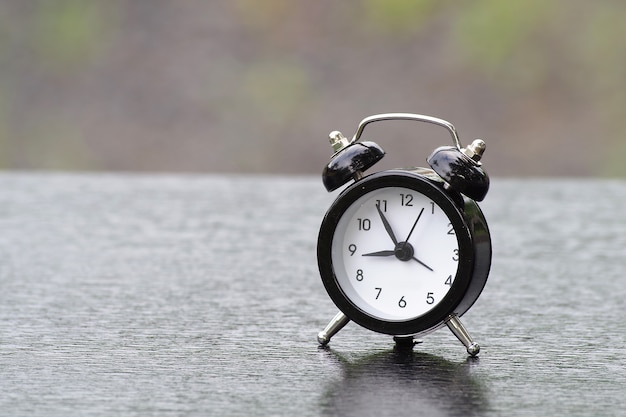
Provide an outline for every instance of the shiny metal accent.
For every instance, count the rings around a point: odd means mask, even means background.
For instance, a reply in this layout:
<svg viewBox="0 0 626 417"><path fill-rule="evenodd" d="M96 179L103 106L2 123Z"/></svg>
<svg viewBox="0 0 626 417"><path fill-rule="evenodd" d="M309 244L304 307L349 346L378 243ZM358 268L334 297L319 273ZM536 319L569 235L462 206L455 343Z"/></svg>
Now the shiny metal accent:
<svg viewBox="0 0 626 417"><path fill-rule="evenodd" d="M338 312L328 324L323 331L319 332L317 336L318 343L323 346L327 345L332 337L338 332L350 321L348 317L343 314L342 312Z"/></svg>
<svg viewBox="0 0 626 417"><path fill-rule="evenodd" d="M455 146L458 150L462 149L456 129L451 123L445 120L429 116L409 113L388 113L384 114L373 115L366 118L361 121L355 134L350 143L357 142L360 138L366 125L377 121L394 120L409 120L425 122L441 126L447 129L451 135Z"/></svg>
<svg viewBox="0 0 626 417"><path fill-rule="evenodd" d="M473 341L467 330L462 323L459 318L456 314L451 314L446 318L445 323L452 332L461 342L467 349L467 353L473 357L479 354L480 348L479 344Z"/></svg>
<svg viewBox="0 0 626 417"><path fill-rule="evenodd" d="M462 152L475 162L479 162L486 148L485 142L481 139L475 139L472 143L465 148L462 149Z"/></svg>
<svg viewBox="0 0 626 417"><path fill-rule="evenodd" d="M333 152L336 153L350 144L350 143L347 138L345 138L341 132L337 131L333 131L329 133L329 141L333 149Z"/></svg>

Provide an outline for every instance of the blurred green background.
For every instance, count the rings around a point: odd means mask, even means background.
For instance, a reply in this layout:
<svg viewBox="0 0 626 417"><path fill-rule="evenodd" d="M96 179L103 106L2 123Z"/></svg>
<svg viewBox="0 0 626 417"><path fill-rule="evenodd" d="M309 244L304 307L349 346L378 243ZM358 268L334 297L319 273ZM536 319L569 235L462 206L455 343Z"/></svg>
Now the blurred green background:
<svg viewBox="0 0 626 417"><path fill-rule="evenodd" d="M504 0L364 0L360 1L226 0L3 0L0 4L0 169L277 173L282 174L319 174L331 152L326 135L335 129L351 137L360 120L374 113L413 112L444 118L455 125L465 145L478 136L488 142L484 162L491 176L626 176L626 130L626 2L619 0ZM439 127L408 122L384 122L366 128L364 139L375 140L387 150L386 166L424 165L426 156L437 146L452 144L449 135Z"/></svg>

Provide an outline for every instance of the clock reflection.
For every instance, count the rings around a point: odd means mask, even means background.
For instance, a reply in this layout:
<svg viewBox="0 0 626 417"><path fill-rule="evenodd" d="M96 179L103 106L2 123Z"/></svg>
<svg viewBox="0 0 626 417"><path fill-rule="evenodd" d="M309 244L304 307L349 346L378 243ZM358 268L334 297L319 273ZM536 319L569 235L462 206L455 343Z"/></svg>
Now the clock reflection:
<svg viewBox="0 0 626 417"><path fill-rule="evenodd" d="M430 416L481 416L488 408L484 386L475 378L471 376L470 367L478 365L478 358L470 358L460 363L455 363L434 355L406 350L386 351L358 359L347 360L330 348L320 349L324 359L338 363L343 372L342 379L331 385L325 393L321 401L322 414L328 416Z"/></svg>

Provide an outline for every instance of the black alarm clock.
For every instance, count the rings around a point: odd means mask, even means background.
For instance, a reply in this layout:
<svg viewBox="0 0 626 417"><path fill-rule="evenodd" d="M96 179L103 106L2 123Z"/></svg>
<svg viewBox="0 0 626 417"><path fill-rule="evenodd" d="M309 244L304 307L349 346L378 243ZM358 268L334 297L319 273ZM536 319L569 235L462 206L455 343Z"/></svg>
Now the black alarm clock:
<svg viewBox="0 0 626 417"><path fill-rule="evenodd" d="M489 187L489 179L480 162L486 144L479 138L466 148L462 148L455 127L445 120L423 115L403 113L392 113L371 116L361 121L353 138L349 140L339 132L330 132L330 142L335 152L323 172L323 182L329 193L351 182L339 195L327 211L320 228L317 248L318 266L323 284L331 299L340 311L318 335L318 342L323 346L350 321L376 332L393 335L399 347L413 346L418 338L446 325L464 345L471 356L476 356L481 348L472 339L459 319L477 300L487 281L492 255L490 233L482 212L476 202L484 199ZM439 147L426 159L431 168L418 168L385 170L364 176L364 172L386 155L377 143L359 140L365 127L369 123L384 120L410 120L431 123L446 128L452 136L454 146Z"/></svg>

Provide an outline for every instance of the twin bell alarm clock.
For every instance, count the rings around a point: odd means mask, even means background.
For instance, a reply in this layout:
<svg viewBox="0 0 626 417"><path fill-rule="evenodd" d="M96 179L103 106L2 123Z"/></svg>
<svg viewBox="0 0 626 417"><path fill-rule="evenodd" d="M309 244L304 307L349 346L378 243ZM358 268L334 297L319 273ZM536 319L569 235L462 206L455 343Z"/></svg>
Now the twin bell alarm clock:
<svg viewBox="0 0 626 417"><path fill-rule="evenodd" d="M412 347L417 339L446 325L463 344L469 355L476 356L480 349L459 319L475 302L486 284L491 262L491 241L487 223L477 203L483 200L489 188L489 179L480 162L486 143L479 139L462 148L455 127L445 120L423 115L404 113L372 115L361 121L353 138L349 140L336 130L329 135L334 154L323 171L323 184L330 193L346 185L325 214L319 232L317 250L319 272L327 293L340 311L317 336L319 344L325 346L350 320L373 331L394 336L397 346ZM407 120L430 123L446 128L452 137L453 146L438 147L427 159L430 168L418 168L386 170L365 175L366 171L383 158L385 151L377 143L360 140L365 127L370 123L390 120Z"/></svg>

